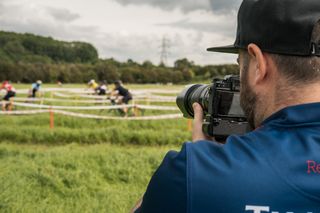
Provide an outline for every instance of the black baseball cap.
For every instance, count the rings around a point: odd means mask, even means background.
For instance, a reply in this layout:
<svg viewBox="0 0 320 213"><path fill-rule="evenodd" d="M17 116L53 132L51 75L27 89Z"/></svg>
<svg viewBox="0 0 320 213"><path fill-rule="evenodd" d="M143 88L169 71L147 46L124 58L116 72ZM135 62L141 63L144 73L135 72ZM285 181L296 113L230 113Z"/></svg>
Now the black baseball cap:
<svg viewBox="0 0 320 213"><path fill-rule="evenodd" d="M258 45L262 51L279 54L302 56L308 56L315 55L320 56L320 42L311 40L313 30L315 25L320 20L320 0L243 0L238 13L238 22L236 39L233 45L208 48L207 51L230 53L238 53L240 49L247 49L247 46L251 43Z"/></svg>

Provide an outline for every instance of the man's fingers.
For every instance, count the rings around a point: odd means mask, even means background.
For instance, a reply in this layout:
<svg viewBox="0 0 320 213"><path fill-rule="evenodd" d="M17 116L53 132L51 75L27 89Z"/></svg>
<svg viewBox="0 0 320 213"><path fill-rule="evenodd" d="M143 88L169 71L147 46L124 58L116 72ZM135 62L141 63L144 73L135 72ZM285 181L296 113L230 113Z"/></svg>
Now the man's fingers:
<svg viewBox="0 0 320 213"><path fill-rule="evenodd" d="M193 141L204 140L206 139L206 137L203 132L202 130L203 118L203 110L200 104L196 103L194 103L193 106L194 113L193 128L192 137Z"/></svg>
<svg viewBox="0 0 320 213"><path fill-rule="evenodd" d="M194 122L198 124L201 123L202 125L203 119L203 110L200 104L199 103L195 103L193 104L194 116Z"/></svg>

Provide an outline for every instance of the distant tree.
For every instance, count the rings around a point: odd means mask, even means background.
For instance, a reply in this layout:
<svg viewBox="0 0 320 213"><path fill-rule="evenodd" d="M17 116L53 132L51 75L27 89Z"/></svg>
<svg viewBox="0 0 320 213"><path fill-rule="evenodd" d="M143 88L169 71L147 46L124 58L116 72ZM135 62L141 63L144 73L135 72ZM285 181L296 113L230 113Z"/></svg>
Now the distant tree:
<svg viewBox="0 0 320 213"><path fill-rule="evenodd" d="M121 81L123 81L125 83L131 83L135 82L134 76L134 72L131 68L127 67L128 68L124 68L120 69L121 76L120 77Z"/></svg>
<svg viewBox="0 0 320 213"><path fill-rule="evenodd" d="M119 79L120 78L120 74L117 67L112 63L109 61L99 61L99 62L95 64L94 69L98 78L99 81L105 80L108 82L113 82Z"/></svg>
<svg viewBox="0 0 320 213"><path fill-rule="evenodd" d="M189 60L185 58L177 60L174 63L174 69L180 71L182 73L183 81L187 82L191 81L195 74L194 73L192 69L194 66L194 62Z"/></svg>
<svg viewBox="0 0 320 213"><path fill-rule="evenodd" d="M78 42L74 42L74 47L75 57L80 59L80 62L84 63L89 62L96 62L98 59L98 53L94 46L88 43Z"/></svg>
<svg viewBox="0 0 320 213"><path fill-rule="evenodd" d="M175 61L173 67L165 66L165 64L155 65L150 61L147 60L140 64L129 58L126 62L120 62L112 58L102 60L98 58L98 52L94 46L88 43L82 42L66 42L56 40L50 37L46 37L29 34L22 34L0 31L0 80L8 79L17 82L31 83L36 80L41 80L44 82L55 82L58 80L67 83L80 83L89 81L91 79L112 81L120 79L127 83L185 83L193 81L209 81L215 77L221 77L228 74L238 74L238 66L233 64L200 66L191 61L186 58L179 59Z"/></svg>
<svg viewBox="0 0 320 213"><path fill-rule="evenodd" d="M148 69L152 69L154 66L151 61L147 61L149 60L145 61L144 61L142 65L143 68Z"/></svg>
<svg viewBox="0 0 320 213"><path fill-rule="evenodd" d="M194 62L192 61L187 60L189 59L184 58L182 59L176 60L174 63L174 68L179 70L190 69L194 66Z"/></svg>
<svg viewBox="0 0 320 213"><path fill-rule="evenodd" d="M88 71L84 73L83 78L83 82L85 83L92 79L97 79L97 76L95 72L93 71L95 70L88 69L90 70L86 70Z"/></svg>

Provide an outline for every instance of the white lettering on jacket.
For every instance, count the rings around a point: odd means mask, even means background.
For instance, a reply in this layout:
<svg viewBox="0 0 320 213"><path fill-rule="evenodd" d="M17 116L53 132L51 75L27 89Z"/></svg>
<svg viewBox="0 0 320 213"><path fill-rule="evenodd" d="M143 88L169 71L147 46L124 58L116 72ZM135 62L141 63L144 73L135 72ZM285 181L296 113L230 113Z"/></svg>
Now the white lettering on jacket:
<svg viewBox="0 0 320 213"><path fill-rule="evenodd" d="M245 207L245 211L249 211L250 213L280 213L277 211L272 211L270 212L270 207L268 206L258 206L250 205L246 205ZM286 211L288 212L284 212L287 213L295 213L291 211ZM312 212L306 212L309 213L314 213Z"/></svg>
<svg viewBox="0 0 320 213"><path fill-rule="evenodd" d="M269 207L267 206L255 206L247 205L245 208L246 211L252 211L254 213L269 212Z"/></svg>

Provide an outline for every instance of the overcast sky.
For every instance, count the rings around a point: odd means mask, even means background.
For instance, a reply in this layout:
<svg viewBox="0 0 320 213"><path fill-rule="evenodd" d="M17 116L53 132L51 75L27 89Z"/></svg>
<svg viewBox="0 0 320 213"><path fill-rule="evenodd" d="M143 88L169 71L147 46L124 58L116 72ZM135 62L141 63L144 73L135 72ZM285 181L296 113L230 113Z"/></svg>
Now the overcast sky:
<svg viewBox="0 0 320 213"><path fill-rule="evenodd" d="M156 64L160 62L161 43L164 36L169 40L169 53L168 62L170 66L177 59L186 57L198 64L210 64L235 63L235 55L206 52L206 48L211 46L229 44L234 42L236 27L236 16L241 0L89 0L0 0L0 30L26 33L25 32L52 37L57 39L69 41L84 41L92 43L98 50L100 58L114 58L121 61L125 61L129 58L139 62L149 60Z"/></svg>

